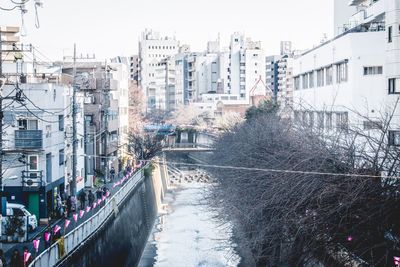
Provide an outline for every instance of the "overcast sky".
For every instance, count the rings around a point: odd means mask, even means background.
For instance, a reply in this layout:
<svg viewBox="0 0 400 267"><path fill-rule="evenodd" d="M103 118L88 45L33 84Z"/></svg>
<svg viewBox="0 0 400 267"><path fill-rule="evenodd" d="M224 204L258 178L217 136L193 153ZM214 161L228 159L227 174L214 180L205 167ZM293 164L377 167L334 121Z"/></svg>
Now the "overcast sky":
<svg viewBox="0 0 400 267"><path fill-rule="evenodd" d="M43 0L44 4L43 8L38 9L40 22L40 29L35 29L33 0L26 4L29 11L25 18L27 34L23 41L32 43L53 60L62 59L63 54L67 55L72 53L73 42L77 43L78 53L95 53L98 60L119 55L128 55L137 53L140 33L146 28L151 28L159 32L163 35L175 35L182 44L189 44L192 51L205 51L207 41L216 39L220 31L222 45L227 46L230 34L236 31L243 32L254 40L260 40L267 54L274 54L279 52L279 42L284 39L293 41L295 49L302 49L311 48L319 42L325 32L330 38L333 33L333 0L195 0L114 0L110 1L102 0ZM0 25L22 25L19 11L7 12L0 10ZM0 7L11 7L11 0L0 0Z"/></svg>

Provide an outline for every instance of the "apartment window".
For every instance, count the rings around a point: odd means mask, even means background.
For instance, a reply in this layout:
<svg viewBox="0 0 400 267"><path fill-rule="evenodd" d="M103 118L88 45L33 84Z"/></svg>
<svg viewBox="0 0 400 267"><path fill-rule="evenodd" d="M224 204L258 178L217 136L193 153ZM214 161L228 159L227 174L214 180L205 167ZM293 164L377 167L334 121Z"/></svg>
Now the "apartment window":
<svg viewBox="0 0 400 267"><path fill-rule="evenodd" d="M310 72L309 75L309 88L313 88L314 86L314 72Z"/></svg>
<svg viewBox="0 0 400 267"><path fill-rule="evenodd" d="M30 171L38 171L39 167L38 169L38 156L36 155L29 155L28 158L28 167Z"/></svg>
<svg viewBox="0 0 400 267"><path fill-rule="evenodd" d="M333 81L333 66L329 66L331 67L327 67L325 73L326 71L326 85L332 85Z"/></svg>
<svg viewBox="0 0 400 267"><path fill-rule="evenodd" d="M294 111L294 121L295 123L299 123L301 119L300 114L300 112L298 111Z"/></svg>
<svg viewBox="0 0 400 267"><path fill-rule="evenodd" d="M308 89L308 83L309 85L308 78L308 74L304 74L303 76L302 74L302 88L304 89Z"/></svg>
<svg viewBox="0 0 400 267"><path fill-rule="evenodd" d="M64 131L64 117L63 115L59 115L58 117L59 131Z"/></svg>
<svg viewBox="0 0 400 267"><path fill-rule="evenodd" d="M371 66L369 67L364 67L363 70L364 76L371 75L376 75L383 74L383 67L381 66Z"/></svg>
<svg viewBox="0 0 400 267"><path fill-rule="evenodd" d="M317 71L317 87L323 87L324 85L324 69L321 69Z"/></svg>
<svg viewBox="0 0 400 267"><path fill-rule="evenodd" d="M309 122L308 126L312 128L314 127L314 112L308 112Z"/></svg>
<svg viewBox="0 0 400 267"><path fill-rule="evenodd" d="M336 79L337 83L339 83L346 82L348 78L348 69L347 62L342 62L344 63L337 64L336 67Z"/></svg>
<svg viewBox="0 0 400 267"><path fill-rule="evenodd" d="M331 112L327 112L325 118L326 116L326 121L325 125L328 130L331 130L332 128L332 114Z"/></svg>
<svg viewBox="0 0 400 267"><path fill-rule="evenodd" d="M347 130L348 128L348 113L346 112L342 112L340 113L336 113L336 128L339 130Z"/></svg>
<svg viewBox="0 0 400 267"><path fill-rule="evenodd" d="M397 90L396 85L396 78L389 78L388 81L388 88L389 94L399 94L400 92Z"/></svg>
<svg viewBox="0 0 400 267"><path fill-rule="evenodd" d="M388 138L389 145L394 146L400 146L400 131L389 131Z"/></svg>
<svg viewBox="0 0 400 267"><path fill-rule="evenodd" d="M392 34L393 30L392 26L389 26L388 29L388 43L391 43L392 41Z"/></svg>
<svg viewBox="0 0 400 267"><path fill-rule="evenodd" d="M383 129L382 128L382 123L379 121L374 121L368 120L370 121L363 121L363 126L364 130Z"/></svg>
<svg viewBox="0 0 400 267"><path fill-rule="evenodd" d="M295 90L299 90L300 88L300 77L298 76L296 77L294 77L294 88Z"/></svg>
<svg viewBox="0 0 400 267"><path fill-rule="evenodd" d="M64 149L60 149L62 150L59 150L59 163L60 167L62 165L64 165Z"/></svg>
<svg viewBox="0 0 400 267"><path fill-rule="evenodd" d="M321 129L325 128L324 127L324 113L322 112L317 112L317 127Z"/></svg>

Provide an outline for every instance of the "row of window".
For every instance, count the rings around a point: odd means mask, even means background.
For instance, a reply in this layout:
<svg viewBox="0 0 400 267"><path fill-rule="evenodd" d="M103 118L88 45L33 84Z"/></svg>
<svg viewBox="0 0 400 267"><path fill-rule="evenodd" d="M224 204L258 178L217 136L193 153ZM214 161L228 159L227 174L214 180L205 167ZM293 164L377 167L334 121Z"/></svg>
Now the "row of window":
<svg viewBox="0 0 400 267"><path fill-rule="evenodd" d="M151 49L168 49L173 50L177 47L173 46L150 46L148 47L149 51Z"/></svg>
<svg viewBox="0 0 400 267"><path fill-rule="evenodd" d="M296 90L312 88L317 87L322 87L326 85L333 85L333 79L334 65L336 72L336 83L342 83L347 82L348 78L348 66L347 61L329 66L294 77L294 89Z"/></svg>
<svg viewBox="0 0 400 267"><path fill-rule="evenodd" d="M295 123L312 128L316 127L320 129L332 130L334 127L338 130L348 130L348 112L325 112L303 111L294 111L294 119Z"/></svg>

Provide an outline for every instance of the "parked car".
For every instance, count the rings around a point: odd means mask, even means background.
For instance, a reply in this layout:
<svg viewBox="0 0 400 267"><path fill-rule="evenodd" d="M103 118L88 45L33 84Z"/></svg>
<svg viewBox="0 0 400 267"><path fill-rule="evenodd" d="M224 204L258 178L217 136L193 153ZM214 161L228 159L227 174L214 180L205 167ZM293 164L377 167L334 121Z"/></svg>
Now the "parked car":
<svg viewBox="0 0 400 267"><path fill-rule="evenodd" d="M31 214L26 208L25 206L21 204L11 203L7 203L6 213L7 211L7 216L27 216L28 218L28 231L33 231L38 225L37 219L35 215Z"/></svg>

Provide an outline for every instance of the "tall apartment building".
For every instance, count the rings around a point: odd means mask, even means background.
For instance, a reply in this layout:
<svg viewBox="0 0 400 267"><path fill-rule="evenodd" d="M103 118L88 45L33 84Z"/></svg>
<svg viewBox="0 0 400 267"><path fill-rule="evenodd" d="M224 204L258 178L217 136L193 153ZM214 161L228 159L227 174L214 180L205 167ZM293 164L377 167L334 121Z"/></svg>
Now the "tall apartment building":
<svg viewBox="0 0 400 267"><path fill-rule="evenodd" d="M350 125L362 127L367 131L372 129L368 120L376 120L378 128L380 115L390 111L400 115L400 108L393 110L400 91L400 37L399 33L400 17L400 0L351 0L351 6L360 10L349 19L354 26L332 40L303 54L294 60L293 65L294 87L295 120L310 125L318 126L327 130L342 129ZM400 122L397 115L392 122L388 141L390 145L400 146Z"/></svg>
<svg viewBox="0 0 400 267"><path fill-rule="evenodd" d="M289 41L281 41L280 47L281 47L280 55L266 56L266 83L268 87L272 90L275 100L279 103L282 108L291 103L292 99L293 86L292 81L292 62L294 57L294 53L292 49L292 43Z"/></svg>
<svg viewBox="0 0 400 267"><path fill-rule="evenodd" d="M159 73L161 64L163 61L179 52L179 42L173 37L162 37L156 32L146 29L142 34L139 44L139 82L145 96L146 102L146 110L147 112L158 109L166 109L166 88L161 86L157 82L159 79L157 72Z"/></svg>

